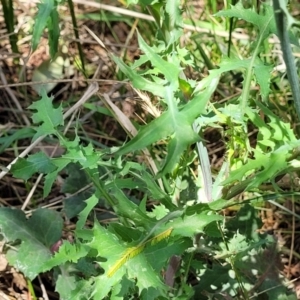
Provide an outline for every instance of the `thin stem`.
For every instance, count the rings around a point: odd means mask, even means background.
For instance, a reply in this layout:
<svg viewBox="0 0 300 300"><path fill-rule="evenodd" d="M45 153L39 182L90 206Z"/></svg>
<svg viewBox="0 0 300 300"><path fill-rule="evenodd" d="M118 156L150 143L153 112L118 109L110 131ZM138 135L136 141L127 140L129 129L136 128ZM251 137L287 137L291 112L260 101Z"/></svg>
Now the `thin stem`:
<svg viewBox="0 0 300 300"><path fill-rule="evenodd" d="M76 18L73 4L72 0L68 0L68 4L70 9L70 13L71 15L74 32L74 34L77 40L79 41L75 42L77 43L77 47L79 52L80 62L81 60L81 65L83 73L85 73L85 69L84 58L83 52L81 44L79 40L79 36L78 28Z"/></svg>
<svg viewBox="0 0 300 300"><path fill-rule="evenodd" d="M286 65L286 70L292 93L298 118L300 121L300 89L299 80L293 54L292 51L288 33L286 12L284 10L280 5L279 0L273 0L273 5L275 18L277 29L277 34L280 41L283 55L283 58Z"/></svg>

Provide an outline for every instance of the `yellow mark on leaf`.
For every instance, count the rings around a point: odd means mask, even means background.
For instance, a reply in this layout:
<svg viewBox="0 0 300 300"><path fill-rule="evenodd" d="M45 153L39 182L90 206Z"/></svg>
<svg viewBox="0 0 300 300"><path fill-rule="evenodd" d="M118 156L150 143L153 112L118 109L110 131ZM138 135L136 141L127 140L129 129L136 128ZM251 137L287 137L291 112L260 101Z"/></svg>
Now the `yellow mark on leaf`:
<svg viewBox="0 0 300 300"><path fill-rule="evenodd" d="M135 247L128 248L124 253L120 259L108 270L107 275L108 277L112 277L116 272L118 270L130 259L136 256L142 252L147 244L149 243L152 245L154 245L170 236L173 229L172 227L155 236L149 240L147 240L143 243L142 243Z"/></svg>

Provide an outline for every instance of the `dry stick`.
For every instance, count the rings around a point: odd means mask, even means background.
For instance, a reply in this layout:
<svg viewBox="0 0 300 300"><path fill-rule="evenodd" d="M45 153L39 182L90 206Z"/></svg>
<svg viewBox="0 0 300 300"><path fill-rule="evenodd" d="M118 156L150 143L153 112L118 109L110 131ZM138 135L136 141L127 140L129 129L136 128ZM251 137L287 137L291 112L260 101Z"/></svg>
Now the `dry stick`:
<svg viewBox="0 0 300 300"><path fill-rule="evenodd" d="M38 275L38 280L42 291L42 295L44 300L49 300L49 299L46 288L45 287L40 277L40 275Z"/></svg>
<svg viewBox="0 0 300 300"><path fill-rule="evenodd" d="M123 50L121 50L120 57L124 57L125 54L127 50L126 48L128 45L130 41L134 35L135 31L136 33L136 28L138 24L138 20L137 18L134 22L134 23L131 27L130 31L126 39L125 44ZM118 71L119 67L117 65L116 73L118 73Z"/></svg>
<svg viewBox="0 0 300 300"><path fill-rule="evenodd" d="M29 85L39 85L49 83L60 83L77 81L78 82L85 82L89 83L98 82L102 82L106 84L127 83L123 81L112 80L100 79L79 79L73 78L71 79L57 79L41 81L33 81L17 83L8 84L4 85L0 85L0 89L2 89L8 87L17 87Z"/></svg>
<svg viewBox="0 0 300 300"><path fill-rule="evenodd" d="M63 119L65 120L67 118L85 102L93 95L98 91L98 84L94 81L88 88L80 100L74 105L63 115ZM0 179L4 177L9 171L10 170L12 165L21 157L22 158L26 156L30 151L46 137L46 135L43 135L36 140L29 146L18 156L7 166L5 170L0 173Z"/></svg>
<svg viewBox="0 0 300 300"><path fill-rule="evenodd" d="M43 176L43 174L41 173L36 180L36 181L28 194L21 208L21 210L25 210L25 209L27 206L37 187L41 180Z"/></svg>
<svg viewBox="0 0 300 300"><path fill-rule="evenodd" d="M7 84L7 82L6 77L5 77L2 69L0 64L0 78L3 84L5 89L13 101L18 110L22 112L22 117L24 121L27 126L30 126L31 124L29 120L25 114L24 115L22 107L11 89Z"/></svg>

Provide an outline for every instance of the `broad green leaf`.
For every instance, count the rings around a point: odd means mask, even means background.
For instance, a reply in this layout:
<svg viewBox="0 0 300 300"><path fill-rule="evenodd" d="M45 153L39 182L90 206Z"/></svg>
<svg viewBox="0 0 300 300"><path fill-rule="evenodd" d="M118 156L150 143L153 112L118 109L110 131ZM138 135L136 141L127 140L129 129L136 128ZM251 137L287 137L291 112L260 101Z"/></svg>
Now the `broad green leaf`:
<svg viewBox="0 0 300 300"><path fill-rule="evenodd" d="M47 173L51 172L56 169L56 167L51 161L49 157L43 152L38 152L38 153L31 155L28 156L27 161L32 164L33 164L36 170L40 173Z"/></svg>
<svg viewBox="0 0 300 300"><path fill-rule="evenodd" d="M208 77L202 80L196 88L193 94L192 98L183 108L180 112L185 115L187 119L190 124L193 124L194 120L200 115L204 112L208 102L209 102L210 98L216 89L219 81L219 74L215 73L211 73Z"/></svg>
<svg viewBox="0 0 300 300"><path fill-rule="evenodd" d="M27 226L30 231L31 228L34 232L36 237L45 245L49 248L56 242L61 238L63 225L63 219L59 213L51 209L47 209L39 208L34 212L27 222Z"/></svg>
<svg viewBox="0 0 300 300"><path fill-rule="evenodd" d="M95 257L87 252L87 254L84 254L83 252L83 256L79 258L76 264L76 268L78 271L79 272L85 276L85 278L88 278L92 276L96 276L103 272L100 271L100 270L95 267ZM86 247L84 247L90 251L91 249Z"/></svg>
<svg viewBox="0 0 300 300"><path fill-rule="evenodd" d="M112 287L116 285L122 280L122 276L126 275L125 274L125 272L120 273L110 278L104 275L95 277L95 281L93 287L92 297L94 297L91 299L98 299L100 300L105 298L108 294L112 288ZM112 249L113 251L115 250L113 249Z"/></svg>
<svg viewBox="0 0 300 300"><path fill-rule="evenodd" d="M162 296L161 292L159 290L152 287L150 287L146 289L143 289L140 295L140 299L143 300L153 300L160 299L164 300L168 298Z"/></svg>
<svg viewBox="0 0 300 300"><path fill-rule="evenodd" d="M215 14L215 16L235 17L241 19L245 20L245 21L254 25L260 28L264 25L265 21L265 17L263 15L259 15L255 10L254 8L245 9L242 2L238 2L235 6L231 6L231 8L227 10L220 11ZM271 9L269 9L269 14L271 14ZM275 20L274 22L274 29L275 27Z"/></svg>
<svg viewBox="0 0 300 300"><path fill-rule="evenodd" d="M48 19L50 16L52 12L56 7L55 0L41 0L41 3L38 4L38 12L35 21L32 37L32 49L34 52L37 48L40 39L43 32L47 25Z"/></svg>
<svg viewBox="0 0 300 300"><path fill-rule="evenodd" d="M203 86L203 83L206 87L208 82L214 78L217 78L223 73L233 70L247 69L249 67L251 60L249 59L245 59L233 58L223 57L218 69L210 70L209 72L209 76L207 77L199 83L199 88L196 87L195 93L199 89L201 90Z"/></svg>
<svg viewBox="0 0 300 300"><path fill-rule="evenodd" d="M52 98L49 98L44 90L42 92L42 97L40 101L35 102L29 106L29 109L35 110L38 112L33 113L32 119L35 124L40 124L35 135L33 139L35 140L39 137L44 135L55 134L58 126L63 124L63 117L61 104L58 108L53 108L52 102Z"/></svg>
<svg viewBox="0 0 300 300"><path fill-rule="evenodd" d="M111 182L106 185L108 189L115 185L120 189L131 189L129 190L137 189L143 191L141 190L146 190L146 186L144 182L143 181L139 182L136 180L134 180L131 178L122 179L115 179L114 182Z"/></svg>
<svg viewBox="0 0 300 300"><path fill-rule="evenodd" d="M23 272L25 276L32 280L43 270L43 264L47 262L52 256L50 249L51 245L59 240L61 236L63 221L59 214L53 210L39 209L34 212L31 218L28 221L23 211L6 208L0 208L0 225L1 231L6 241L13 242L19 240L21 241L20 247L16 247L18 251L12 250L8 250L7 257L11 265Z"/></svg>
<svg viewBox="0 0 300 300"><path fill-rule="evenodd" d="M151 246L145 248L144 252L143 252L149 262L156 272L161 272L162 269L166 267L166 264L173 255L182 255L188 248L192 246L193 243L191 239L184 239L184 238L172 240L172 237L167 240L161 241L161 242Z"/></svg>
<svg viewBox="0 0 300 300"><path fill-rule="evenodd" d="M101 266L106 272L102 275L97 277L95 283L95 291L93 295L95 299L103 299L114 285L121 281L122 277L127 273L128 279L134 279L138 276L137 280L140 291L153 287L164 293L165 287L158 275L148 261L142 250L142 252L119 263L122 258L129 248L113 234L95 222L93 230L93 241L88 244L91 248L97 249L99 256L108 259L104 262L101 262ZM168 259L167 255L166 259Z"/></svg>
<svg viewBox="0 0 300 300"><path fill-rule="evenodd" d="M11 171L14 177L22 179L26 181L35 173L37 172L37 171L34 165L23 158L19 158L16 163L12 165Z"/></svg>
<svg viewBox="0 0 300 300"><path fill-rule="evenodd" d="M55 164L53 164L48 156L43 152L38 152L38 153L31 155L26 159L22 158L19 158L17 162L12 166L11 171L14 177L20 178L24 180L28 180L33 174L37 172L46 174L54 171L56 168Z"/></svg>
<svg viewBox="0 0 300 300"><path fill-rule="evenodd" d="M96 152L92 145L84 146L79 145L80 141L77 136L73 141L64 140L64 146L67 147L67 152L60 158L56 158L52 160L52 163L57 166L57 170L47 175L45 179L44 191L44 195L48 195L50 191L51 187L59 172L63 169L70 163L79 163L81 167L73 169L73 172L69 173L74 178L75 182L72 182L73 191L68 190L67 193L73 193L78 191L79 187L85 187L82 185L83 181L86 185L90 183L89 179L86 178L87 176L84 171L80 170L82 167L92 169L96 168L101 154ZM71 213L72 209L68 212L68 217L72 217L76 215L81 210L75 210L75 214ZM83 204L78 204L82 208ZM70 168L73 168L73 164ZM80 183L78 186L78 181Z"/></svg>

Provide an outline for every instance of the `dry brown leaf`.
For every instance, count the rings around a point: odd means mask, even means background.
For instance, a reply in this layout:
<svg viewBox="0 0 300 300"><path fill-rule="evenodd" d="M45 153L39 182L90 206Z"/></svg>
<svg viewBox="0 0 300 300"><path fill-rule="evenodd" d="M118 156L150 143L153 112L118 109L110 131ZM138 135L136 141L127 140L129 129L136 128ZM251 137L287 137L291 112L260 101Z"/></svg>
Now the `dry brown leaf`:
<svg viewBox="0 0 300 300"><path fill-rule="evenodd" d="M7 267L8 263L4 254L0 254L0 272L5 270Z"/></svg>
<svg viewBox="0 0 300 300"><path fill-rule="evenodd" d="M12 280L13 284L15 284L18 288L18 289L22 290L27 287L27 283L24 277L21 273L16 272L16 270L12 269L13 281Z"/></svg>

